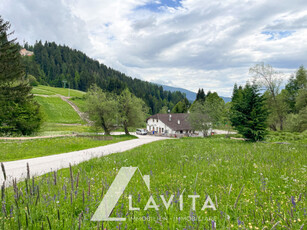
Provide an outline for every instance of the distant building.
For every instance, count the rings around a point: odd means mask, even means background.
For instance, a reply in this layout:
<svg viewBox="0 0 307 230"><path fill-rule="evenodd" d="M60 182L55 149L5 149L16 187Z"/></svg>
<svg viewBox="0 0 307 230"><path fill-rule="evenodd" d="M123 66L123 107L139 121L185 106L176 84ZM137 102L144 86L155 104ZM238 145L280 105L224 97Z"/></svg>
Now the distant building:
<svg viewBox="0 0 307 230"><path fill-rule="evenodd" d="M147 130L151 133L153 133L153 131L158 134L164 134L172 136L173 135L177 135L181 134L184 135L188 135L194 133L194 131L191 126L187 118L188 118L189 114L183 113L173 113L171 114L157 114L150 116L147 120Z"/></svg>
<svg viewBox="0 0 307 230"><path fill-rule="evenodd" d="M33 56L34 54L34 53L23 48L23 49L20 50L21 57L22 56Z"/></svg>

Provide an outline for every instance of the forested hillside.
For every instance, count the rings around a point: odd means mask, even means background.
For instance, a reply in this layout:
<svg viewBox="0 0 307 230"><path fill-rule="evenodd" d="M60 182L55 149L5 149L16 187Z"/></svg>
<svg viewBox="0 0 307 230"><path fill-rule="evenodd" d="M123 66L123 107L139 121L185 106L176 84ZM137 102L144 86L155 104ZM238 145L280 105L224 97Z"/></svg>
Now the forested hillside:
<svg viewBox="0 0 307 230"><path fill-rule="evenodd" d="M34 52L34 56L23 58L26 70L26 74L35 76L38 82L42 84L58 87L63 87L63 80L65 80L69 83L71 88L86 91L92 84L96 84L104 90L111 92L120 93L127 87L133 94L142 99L149 106L151 115L152 114L159 112L162 107L166 106L170 109L186 96L180 92L176 92L164 91L162 86L160 86L134 78L129 77L122 73L99 63L99 62L88 57L83 53L65 46L58 45L53 42L42 44L42 42L38 42L33 46L25 45L26 49Z"/></svg>

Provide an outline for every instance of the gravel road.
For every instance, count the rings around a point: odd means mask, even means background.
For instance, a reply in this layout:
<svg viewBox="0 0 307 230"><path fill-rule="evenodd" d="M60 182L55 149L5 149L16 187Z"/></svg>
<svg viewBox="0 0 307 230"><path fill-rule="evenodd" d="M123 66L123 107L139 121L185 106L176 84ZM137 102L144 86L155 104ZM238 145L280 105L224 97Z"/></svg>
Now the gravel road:
<svg viewBox="0 0 307 230"><path fill-rule="evenodd" d="M26 178L27 174L26 165L29 164L31 177L46 174L46 173L60 169L69 167L69 164L74 165L92 159L92 158L105 156L113 153L117 153L129 150L142 145L156 141L166 139L168 139L164 137L148 136L138 136L138 139L129 140L121 142L99 147L83 150L60 154L53 155L42 157L21 160L6 162L3 163L4 165L7 177L6 185L10 185L15 177L19 181ZM0 180L0 184L1 186L4 180L3 174L1 171Z"/></svg>

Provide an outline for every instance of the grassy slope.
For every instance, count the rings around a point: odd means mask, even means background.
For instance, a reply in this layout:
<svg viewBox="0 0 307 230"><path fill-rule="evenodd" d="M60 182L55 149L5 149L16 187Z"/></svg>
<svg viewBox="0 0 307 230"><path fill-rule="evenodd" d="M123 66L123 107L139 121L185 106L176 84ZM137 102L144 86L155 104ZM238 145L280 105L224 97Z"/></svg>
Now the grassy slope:
<svg viewBox="0 0 307 230"><path fill-rule="evenodd" d="M83 124L85 123L72 108L70 105L60 99L57 95L68 96L68 89L52 87L40 85L32 88L32 94L47 95L51 96L50 98L37 96L36 99L40 104L45 115L45 122L42 126L38 135L43 135L68 134L74 132L80 133L85 132L95 132L96 130L87 126L62 126L53 123L78 124ZM85 100L82 99L86 92L75 90L70 90L71 100L78 106L81 111L85 112Z"/></svg>
<svg viewBox="0 0 307 230"><path fill-rule="evenodd" d="M75 97L73 97L69 100L71 101L76 105L77 105L81 112L85 112L86 110L86 102L85 98Z"/></svg>
<svg viewBox="0 0 307 230"><path fill-rule="evenodd" d="M35 98L41 106L42 108L43 113L45 114L46 122L53 123L81 123L83 122L79 116L69 104L58 97L41 97L37 96Z"/></svg>
<svg viewBox="0 0 307 230"><path fill-rule="evenodd" d="M113 136L111 140L99 140L94 138L86 137L67 137L55 138L41 139L18 141L14 140L4 141L0 141L0 150L1 148L0 157L0 161L8 161L38 157L57 154L86 149L110 144L136 138L133 136L127 136L123 135L121 136Z"/></svg>
<svg viewBox="0 0 307 230"><path fill-rule="evenodd" d="M285 229L282 225L290 229L299 229L306 220L306 192L307 169L306 146L297 144L287 145L256 143L249 143L216 137L203 139L195 138L168 140L153 143L119 154L115 154L86 162L73 167L74 186L72 190L69 169L60 170L57 174L56 185L52 174L48 174L37 180L34 186L39 187L39 196L36 188L32 195L21 194L16 206L11 188L6 192L5 203L6 212L9 213L12 205L14 218L0 219L7 229L17 228L19 221L22 226L26 226L26 218L30 219L29 226L36 228L48 228L47 216L50 221L50 225L55 229L76 228L80 225L81 229L97 229L97 223L89 221L121 166L137 166L144 175L150 175L151 194L160 207L158 211L150 209L143 211L150 195L138 172L132 179L111 216L127 216L127 222L104 222L104 228L111 229L119 228L128 229L212 229L212 219L217 223L217 229L271 229L273 225L280 221L276 229ZM214 203L218 204L216 212L210 209L200 210L204 203L206 195L210 195ZM156 195L164 194L167 202L172 193L175 201L167 211L162 202ZM196 201L196 211L191 211L191 199L186 196L196 193L201 196ZM128 194L133 195L133 207L140 207L141 211L128 211ZM178 195L184 190L184 211L179 211ZM136 220L132 221L132 217L149 217L153 220ZM20 183L21 190L25 192L25 183ZM242 194L238 196L243 185L245 185Z"/></svg>
<svg viewBox="0 0 307 230"><path fill-rule="evenodd" d="M64 96L68 96L69 94L69 89L65 88L60 88L47 86L39 85L40 86L33 87L32 93L36 94L47 95L54 95L59 94ZM73 97L82 97L86 93L78 90L70 89L70 96Z"/></svg>

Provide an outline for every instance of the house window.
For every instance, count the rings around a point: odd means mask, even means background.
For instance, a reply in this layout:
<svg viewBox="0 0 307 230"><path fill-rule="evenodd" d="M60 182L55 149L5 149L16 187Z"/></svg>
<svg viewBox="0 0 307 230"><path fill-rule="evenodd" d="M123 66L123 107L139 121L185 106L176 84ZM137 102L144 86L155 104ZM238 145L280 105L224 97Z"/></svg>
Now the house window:
<svg viewBox="0 0 307 230"><path fill-rule="evenodd" d="M162 134L164 132L164 128L162 128Z"/></svg>

